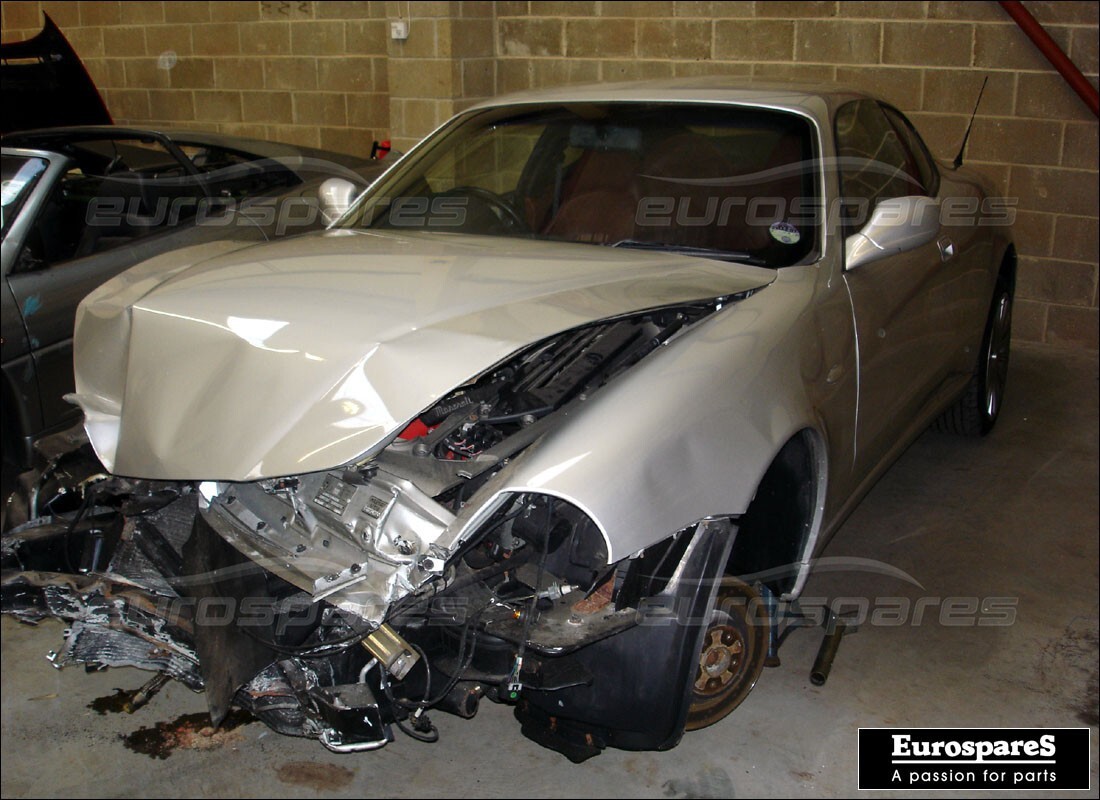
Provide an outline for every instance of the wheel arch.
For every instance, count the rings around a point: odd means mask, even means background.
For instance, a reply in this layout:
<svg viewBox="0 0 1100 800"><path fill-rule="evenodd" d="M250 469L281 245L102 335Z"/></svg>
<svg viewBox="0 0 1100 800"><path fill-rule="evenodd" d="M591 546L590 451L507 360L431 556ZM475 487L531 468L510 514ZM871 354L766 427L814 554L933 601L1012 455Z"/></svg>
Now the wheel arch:
<svg viewBox="0 0 1100 800"><path fill-rule="evenodd" d="M777 595L792 596L801 590L823 519L828 469L825 442L820 433L812 427L805 427L792 434L776 452L760 479L752 501L738 520L738 532L727 566L727 574L763 583Z"/></svg>

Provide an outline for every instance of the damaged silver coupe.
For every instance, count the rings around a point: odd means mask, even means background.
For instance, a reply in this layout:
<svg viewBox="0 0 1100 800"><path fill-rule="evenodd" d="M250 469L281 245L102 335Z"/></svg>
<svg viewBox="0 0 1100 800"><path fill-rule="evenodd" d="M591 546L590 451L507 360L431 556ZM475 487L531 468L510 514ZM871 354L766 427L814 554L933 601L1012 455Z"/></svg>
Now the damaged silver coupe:
<svg viewBox="0 0 1100 800"><path fill-rule="evenodd" d="M1008 228L980 179L934 160L901 112L867 96L840 90L732 87L719 80L561 89L489 102L456 116L388 171L329 230L262 245L222 241L165 254L132 269L94 292L80 307L75 338L76 392L84 427L38 443L43 468L22 476L3 542L3 609L28 620L54 615L72 623L57 664L137 665L204 691L215 723L237 705L288 735L315 737L337 752L379 748L400 729L421 740L436 738L429 711L473 716L482 698L513 704L524 734L579 761L607 748L660 749L725 716L747 696L778 639L778 604L798 598L816 555L881 473L931 422L964 434L985 435L998 417L1005 384L1016 259ZM325 197L339 207L351 192L330 182Z"/></svg>

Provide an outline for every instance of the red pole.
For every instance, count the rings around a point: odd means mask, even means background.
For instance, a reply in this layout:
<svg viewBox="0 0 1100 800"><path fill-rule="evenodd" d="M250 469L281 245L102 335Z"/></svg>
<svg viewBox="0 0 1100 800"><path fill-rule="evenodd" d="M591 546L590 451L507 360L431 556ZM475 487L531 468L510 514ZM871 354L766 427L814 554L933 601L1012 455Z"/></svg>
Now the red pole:
<svg viewBox="0 0 1100 800"><path fill-rule="evenodd" d="M1000 4L1063 77L1073 90L1079 95L1095 116L1100 116L1100 98L1097 91L1033 16L1018 0L1001 0Z"/></svg>

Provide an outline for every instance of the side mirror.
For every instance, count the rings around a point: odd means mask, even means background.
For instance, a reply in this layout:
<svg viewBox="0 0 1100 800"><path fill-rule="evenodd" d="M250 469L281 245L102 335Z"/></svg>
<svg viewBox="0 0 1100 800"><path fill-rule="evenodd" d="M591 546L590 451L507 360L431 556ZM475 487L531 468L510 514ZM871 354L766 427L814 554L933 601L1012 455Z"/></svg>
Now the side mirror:
<svg viewBox="0 0 1100 800"><path fill-rule="evenodd" d="M846 269L852 269L918 247L935 239L939 231L940 203L934 198L919 196L909 196L881 201L874 209L869 220L859 232L848 237L845 242L846 256Z"/></svg>
<svg viewBox="0 0 1100 800"><path fill-rule="evenodd" d="M360 190L355 184L342 178L333 177L327 179L319 186L318 193L323 217L326 225L333 223L347 212Z"/></svg>

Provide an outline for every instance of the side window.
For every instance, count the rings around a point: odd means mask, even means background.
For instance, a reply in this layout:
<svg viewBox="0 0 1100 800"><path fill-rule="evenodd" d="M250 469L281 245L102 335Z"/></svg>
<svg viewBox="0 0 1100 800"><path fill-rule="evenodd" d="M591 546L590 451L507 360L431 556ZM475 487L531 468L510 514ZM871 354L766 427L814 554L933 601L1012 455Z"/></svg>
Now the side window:
<svg viewBox="0 0 1100 800"><path fill-rule="evenodd" d="M840 185L843 200L842 213L848 233L858 229L878 202L887 199L925 193L918 169L913 158L877 102L870 100L857 100L842 106L836 115L835 124L839 162Z"/></svg>
<svg viewBox="0 0 1100 800"><path fill-rule="evenodd" d="M925 194L933 197L938 190L939 178L939 173L934 161L922 139L907 118L896 109L883 104L882 109L910 154L917 171Z"/></svg>
<svg viewBox="0 0 1100 800"><path fill-rule="evenodd" d="M47 160L35 157L26 157L4 154L2 160L2 175L0 175L0 186L2 198L2 208L0 208L0 235L5 237L26 201L31 195L41 176L46 170L49 164Z"/></svg>
<svg viewBox="0 0 1100 800"><path fill-rule="evenodd" d="M78 168L74 167L64 174L40 208L32 226L28 229L17 267L20 272L50 267L70 260L76 256L85 226L85 211L88 201L86 197L81 197L78 187L86 180Z"/></svg>

